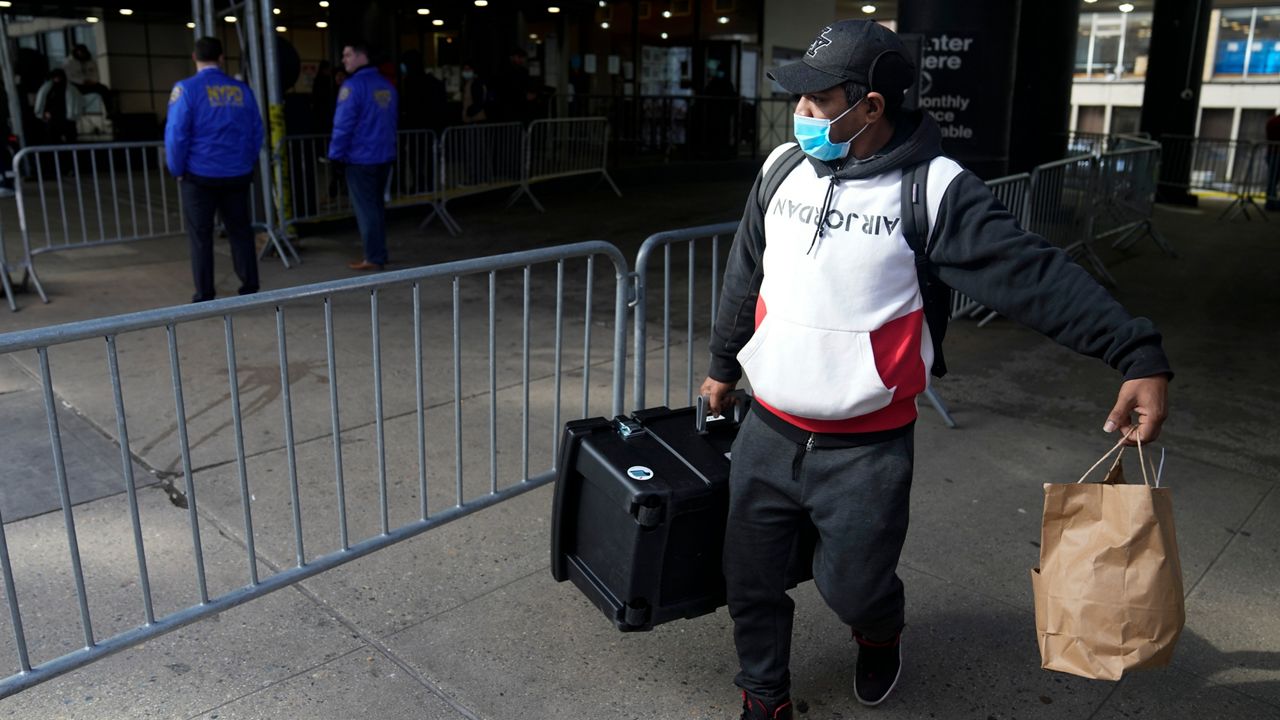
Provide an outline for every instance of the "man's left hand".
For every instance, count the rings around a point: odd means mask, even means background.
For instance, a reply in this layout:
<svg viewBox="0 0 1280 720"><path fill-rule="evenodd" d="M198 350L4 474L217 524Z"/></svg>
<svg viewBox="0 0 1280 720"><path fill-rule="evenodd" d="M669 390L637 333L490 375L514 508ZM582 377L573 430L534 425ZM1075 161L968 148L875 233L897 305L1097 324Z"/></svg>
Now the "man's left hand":
<svg viewBox="0 0 1280 720"><path fill-rule="evenodd" d="M1134 446L1139 439L1145 444L1157 440L1163 423L1167 416L1167 392L1169 380L1165 375L1125 380L1120 389L1116 403L1108 416L1103 428L1108 433L1118 430L1125 437L1124 444ZM1137 431L1130 434L1135 426L1132 416L1135 412L1138 416Z"/></svg>

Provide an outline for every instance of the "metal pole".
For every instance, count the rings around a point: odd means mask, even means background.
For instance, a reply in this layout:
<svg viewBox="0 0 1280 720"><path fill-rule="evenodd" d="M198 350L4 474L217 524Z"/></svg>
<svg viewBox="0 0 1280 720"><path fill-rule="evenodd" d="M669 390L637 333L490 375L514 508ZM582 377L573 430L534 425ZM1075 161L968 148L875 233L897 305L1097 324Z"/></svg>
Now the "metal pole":
<svg viewBox="0 0 1280 720"><path fill-rule="evenodd" d="M286 180L288 171L284 149L286 129L285 124L282 90L280 83L277 54L277 35L273 26L272 0L261 0L263 55L262 66L265 72L268 108L268 132L270 155L276 167L272 179L276 203L274 207L277 213L275 226L283 232L286 226L289 199L286 195ZM270 213L273 205L268 204L265 209ZM253 5L253 0L249 0L248 5Z"/></svg>
<svg viewBox="0 0 1280 720"><path fill-rule="evenodd" d="M214 22L214 8L215 0L203 0L203 30L206 36L215 36L217 31Z"/></svg>
<svg viewBox="0 0 1280 720"><path fill-rule="evenodd" d="M242 49L248 59L246 75L246 79L254 93L260 115L265 115L265 101L261 86L260 59L262 55L259 45L260 37L257 31L257 22L256 3L251 1L243 5L245 25L244 45ZM271 193L269 183L271 175L270 157L265 144L260 147L259 160L261 175L260 185L264 203L264 210L267 216L264 220L269 232L272 227L271 206Z"/></svg>
<svg viewBox="0 0 1280 720"><path fill-rule="evenodd" d="M8 31L8 16L0 12L0 61L3 65L2 71L4 88L7 95L9 111L13 132L19 139L20 147L26 147L22 109L14 74L13 53Z"/></svg>
<svg viewBox="0 0 1280 720"><path fill-rule="evenodd" d="M205 27L201 9L201 0L191 0L192 14L194 24L193 35L197 40L205 35Z"/></svg>

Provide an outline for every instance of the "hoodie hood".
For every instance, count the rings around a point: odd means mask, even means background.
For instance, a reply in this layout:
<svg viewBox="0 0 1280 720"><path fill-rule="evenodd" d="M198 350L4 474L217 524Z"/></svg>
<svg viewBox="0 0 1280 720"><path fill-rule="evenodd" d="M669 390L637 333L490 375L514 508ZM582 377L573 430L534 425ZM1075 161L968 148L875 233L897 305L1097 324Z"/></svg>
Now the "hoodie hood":
<svg viewBox="0 0 1280 720"><path fill-rule="evenodd" d="M815 169L819 177L835 176L838 180L847 180L868 178L930 160L942 154L940 130L931 115L918 109L903 112L895 126L894 135L886 146L865 160L858 160L851 157L830 163L809 156L805 157Z"/></svg>

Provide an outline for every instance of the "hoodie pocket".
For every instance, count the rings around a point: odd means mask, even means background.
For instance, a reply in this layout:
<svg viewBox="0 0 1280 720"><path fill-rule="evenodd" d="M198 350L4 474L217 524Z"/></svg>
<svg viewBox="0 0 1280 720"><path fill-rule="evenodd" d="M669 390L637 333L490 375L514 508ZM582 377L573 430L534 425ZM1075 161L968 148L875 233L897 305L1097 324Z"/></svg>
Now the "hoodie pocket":
<svg viewBox="0 0 1280 720"><path fill-rule="evenodd" d="M867 414L888 406L893 399L894 389L886 387L878 372L869 332L821 329L793 323L769 313L738 356L755 393L768 404L786 413L816 420L840 420Z"/></svg>

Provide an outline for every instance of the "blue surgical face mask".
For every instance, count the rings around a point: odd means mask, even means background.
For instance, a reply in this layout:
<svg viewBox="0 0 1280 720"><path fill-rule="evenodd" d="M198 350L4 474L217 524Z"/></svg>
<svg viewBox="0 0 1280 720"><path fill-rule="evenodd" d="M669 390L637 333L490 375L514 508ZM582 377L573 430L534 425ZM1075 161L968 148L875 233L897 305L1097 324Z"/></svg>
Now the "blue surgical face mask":
<svg viewBox="0 0 1280 720"><path fill-rule="evenodd" d="M820 119L795 114L793 131L801 149L807 154L819 160L830 161L846 157L850 151L851 143L870 126L866 125L847 141L839 143L832 142L829 134L832 125L854 109L864 100L865 96L834 119Z"/></svg>

